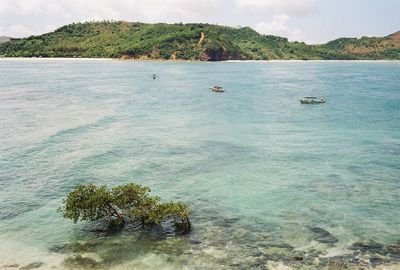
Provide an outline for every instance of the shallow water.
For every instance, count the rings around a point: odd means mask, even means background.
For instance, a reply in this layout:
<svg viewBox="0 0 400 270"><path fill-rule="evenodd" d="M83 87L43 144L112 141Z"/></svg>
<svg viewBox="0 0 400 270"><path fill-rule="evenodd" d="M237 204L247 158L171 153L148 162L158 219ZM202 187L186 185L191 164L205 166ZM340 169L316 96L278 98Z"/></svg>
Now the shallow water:
<svg viewBox="0 0 400 270"><path fill-rule="evenodd" d="M388 246L400 241L400 62L312 62L192 63L73 60L0 60L0 265L42 263L41 267L73 268L160 269L274 268L284 264L297 268L316 267L324 258L353 253L349 248L356 241L375 241ZM84 223L76 225L62 218L57 211L63 197L78 184L89 182L112 185L135 182L150 186L153 192L163 198L187 201L194 210L192 221L194 228L190 235L171 237L150 232L125 231L107 236L90 231ZM307 95L324 96L328 103L321 105L300 105L297 99ZM229 91L223 94L211 93L207 87L221 84ZM321 232L314 228L323 228L335 242L320 240ZM295 258L293 254L300 254L311 260ZM77 255L94 260L82 262ZM158 79L152 80L152 73L158 74ZM388 262L397 260L389 255Z"/></svg>

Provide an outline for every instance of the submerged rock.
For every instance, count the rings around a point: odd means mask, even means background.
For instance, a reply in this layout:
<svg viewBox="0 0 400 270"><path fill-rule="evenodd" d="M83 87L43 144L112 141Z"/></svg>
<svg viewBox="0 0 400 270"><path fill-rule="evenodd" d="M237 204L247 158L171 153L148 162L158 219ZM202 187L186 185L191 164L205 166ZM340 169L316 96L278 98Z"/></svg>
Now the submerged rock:
<svg viewBox="0 0 400 270"><path fill-rule="evenodd" d="M303 265L311 265L314 259L313 256L300 251L295 251L293 246L286 244L282 244L278 243L276 244L271 244L265 247L261 247L257 248L262 252L262 257L266 263L271 262L280 262L289 265L293 266L298 265L296 266Z"/></svg>
<svg viewBox="0 0 400 270"><path fill-rule="evenodd" d="M202 243L202 241L197 239L191 239L190 238L189 243L193 245L198 245Z"/></svg>
<svg viewBox="0 0 400 270"><path fill-rule="evenodd" d="M400 260L400 241L399 243L391 245L390 244L387 248L387 252L393 257L395 257Z"/></svg>
<svg viewBox="0 0 400 270"><path fill-rule="evenodd" d="M51 252L59 253L63 254L70 253L89 252L93 252L97 250L100 245L102 245L101 241L91 240L90 241L84 242L82 243L77 241L75 242L58 245L53 246L48 250Z"/></svg>
<svg viewBox="0 0 400 270"><path fill-rule="evenodd" d="M88 257L84 257L80 255L75 255L77 256L70 257L66 259L65 258L64 265L73 269L99 269L104 267L104 265L102 263L98 262L92 258Z"/></svg>
<svg viewBox="0 0 400 270"><path fill-rule="evenodd" d="M11 264L7 265L4 265L5 268L15 268L19 267L19 264Z"/></svg>
<svg viewBox="0 0 400 270"><path fill-rule="evenodd" d="M278 244L274 244L268 245L271 247L280 248L290 250L294 250L294 247L288 244L284 243L276 243Z"/></svg>
<svg viewBox="0 0 400 270"><path fill-rule="evenodd" d="M329 259L328 264L328 270L342 270L346 269L346 265L343 259L339 258L331 258L333 259Z"/></svg>
<svg viewBox="0 0 400 270"><path fill-rule="evenodd" d="M385 252L385 250L384 245L374 241L369 241L371 242L357 242L353 243L351 247L348 249L352 250L357 251L364 253L371 253L384 254Z"/></svg>
<svg viewBox="0 0 400 270"><path fill-rule="evenodd" d="M321 243L332 244L338 242L338 239L330 233L327 231L321 228L317 227L311 227L310 229L314 234L314 240L315 240Z"/></svg>
<svg viewBox="0 0 400 270"><path fill-rule="evenodd" d="M302 261L304 258L305 257L301 255L297 255L293 257L294 259L294 260L298 261Z"/></svg>
<svg viewBox="0 0 400 270"><path fill-rule="evenodd" d="M385 262L382 258L376 257L371 257L373 258L369 258L371 259L369 260L372 266L375 267L378 265L383 264Z"/></svg>
<svg viewBox="0 0 400 270"><path fill-rule="evenodd" d="M48 250L51 252L53 252L63 254L67 253L72 251L71 246L71 244L61 244L59 245L55 245L49 248Z"/></svg>
<svg viewBox="0 0 400 270"><path fill-rule="evenodd" d="M34 262L32 263L31 263L27 265L20 268L18 269L25 270L26 270L38 268L42 266L44 264L41 262Z"/></svg>

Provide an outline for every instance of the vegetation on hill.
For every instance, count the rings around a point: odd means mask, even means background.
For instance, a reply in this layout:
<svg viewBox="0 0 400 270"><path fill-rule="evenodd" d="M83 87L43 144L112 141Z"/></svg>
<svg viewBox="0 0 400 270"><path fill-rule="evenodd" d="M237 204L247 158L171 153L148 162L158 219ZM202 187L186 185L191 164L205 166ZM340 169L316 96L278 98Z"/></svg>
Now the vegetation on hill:
<svg viewBox="0 0 400 270"><path fill-rule="evenodd" d="M141 59L172 59L212 61L227 60L259 60L284 59L400 59L400 32L383 38L339 39L323 45L308 45L302 42L290 42L285 38L267 35L262 35L248 27L237 28L207 24L148 24L136 22L112 21L74 23L62 27L51 33L20 39L14 39L0 45L0 55L8 57L95 57Z"/></svg>
<svg viewBox="0 0 400 270"><path fill-rule="evenodd" d="M385 37L363 37L358 39L356 38L342 38L329 42L322 46L324 49L333 51L340 55L341 53L341 58L358 59L400 59L400 31Z"/></svg>
<svg viewBox="0 0 400 270"><path fill-rule="evenodd" d="M112 228L123 226L127 221L138 221L142 226L149 225L159 225L166 221L173 221L175 227L187 232L191 227L189 219L191 211L188 205L181 202L161 202L159 197L149 195L150 189L140 185L131 183L125 185L119 186L109 189L105 186L98 186L91 184L80 185L67 195L67 197L63 202L63 206L59 210L63 215L64 218L70 219L75 223L80 220L85 221L107 220L109 224Z"/></svg>

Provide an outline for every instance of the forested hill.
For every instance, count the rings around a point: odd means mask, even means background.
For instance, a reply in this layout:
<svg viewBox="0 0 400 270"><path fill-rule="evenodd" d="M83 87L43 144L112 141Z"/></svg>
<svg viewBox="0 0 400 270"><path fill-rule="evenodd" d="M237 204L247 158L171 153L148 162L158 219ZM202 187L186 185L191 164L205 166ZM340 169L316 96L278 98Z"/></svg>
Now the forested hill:
<svg viewBox="0 0 400 270"><path fill-rule="evenodd" d="M111 21L76 23L64 26L53 32L37 36L21 39L13 39L0 45L0 56L11 57L91 57L142 59L191 60L213 61L230 60L259 60L282 59L302 59L306 60L321 59L400 59L400 32L381 38L374 37L352 38L343 38L335 40L323 45L309 45L298 42L289 42L286 38L260 34L249 27L235 28L224 26L205 24L148 24L135 22Z"/></svg>

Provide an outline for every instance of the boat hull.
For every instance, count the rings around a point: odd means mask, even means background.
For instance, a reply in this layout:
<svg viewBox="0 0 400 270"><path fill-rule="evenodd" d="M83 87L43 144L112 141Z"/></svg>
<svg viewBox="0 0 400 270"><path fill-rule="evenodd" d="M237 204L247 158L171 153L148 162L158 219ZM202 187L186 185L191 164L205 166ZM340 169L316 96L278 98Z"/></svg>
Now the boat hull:
<svg viewBox="0 0 400 270"><path fill-rule="evenodd" d="M300 100L300 103L303 104L322 104L327 102L325 101L312 101Z"/></svg>
<svg viewBox="0 0 400 270"><path fill-rule="evenodd" d="M226 91L222 88L210 88L210 91L219 93L223 93Z"/></svg>

